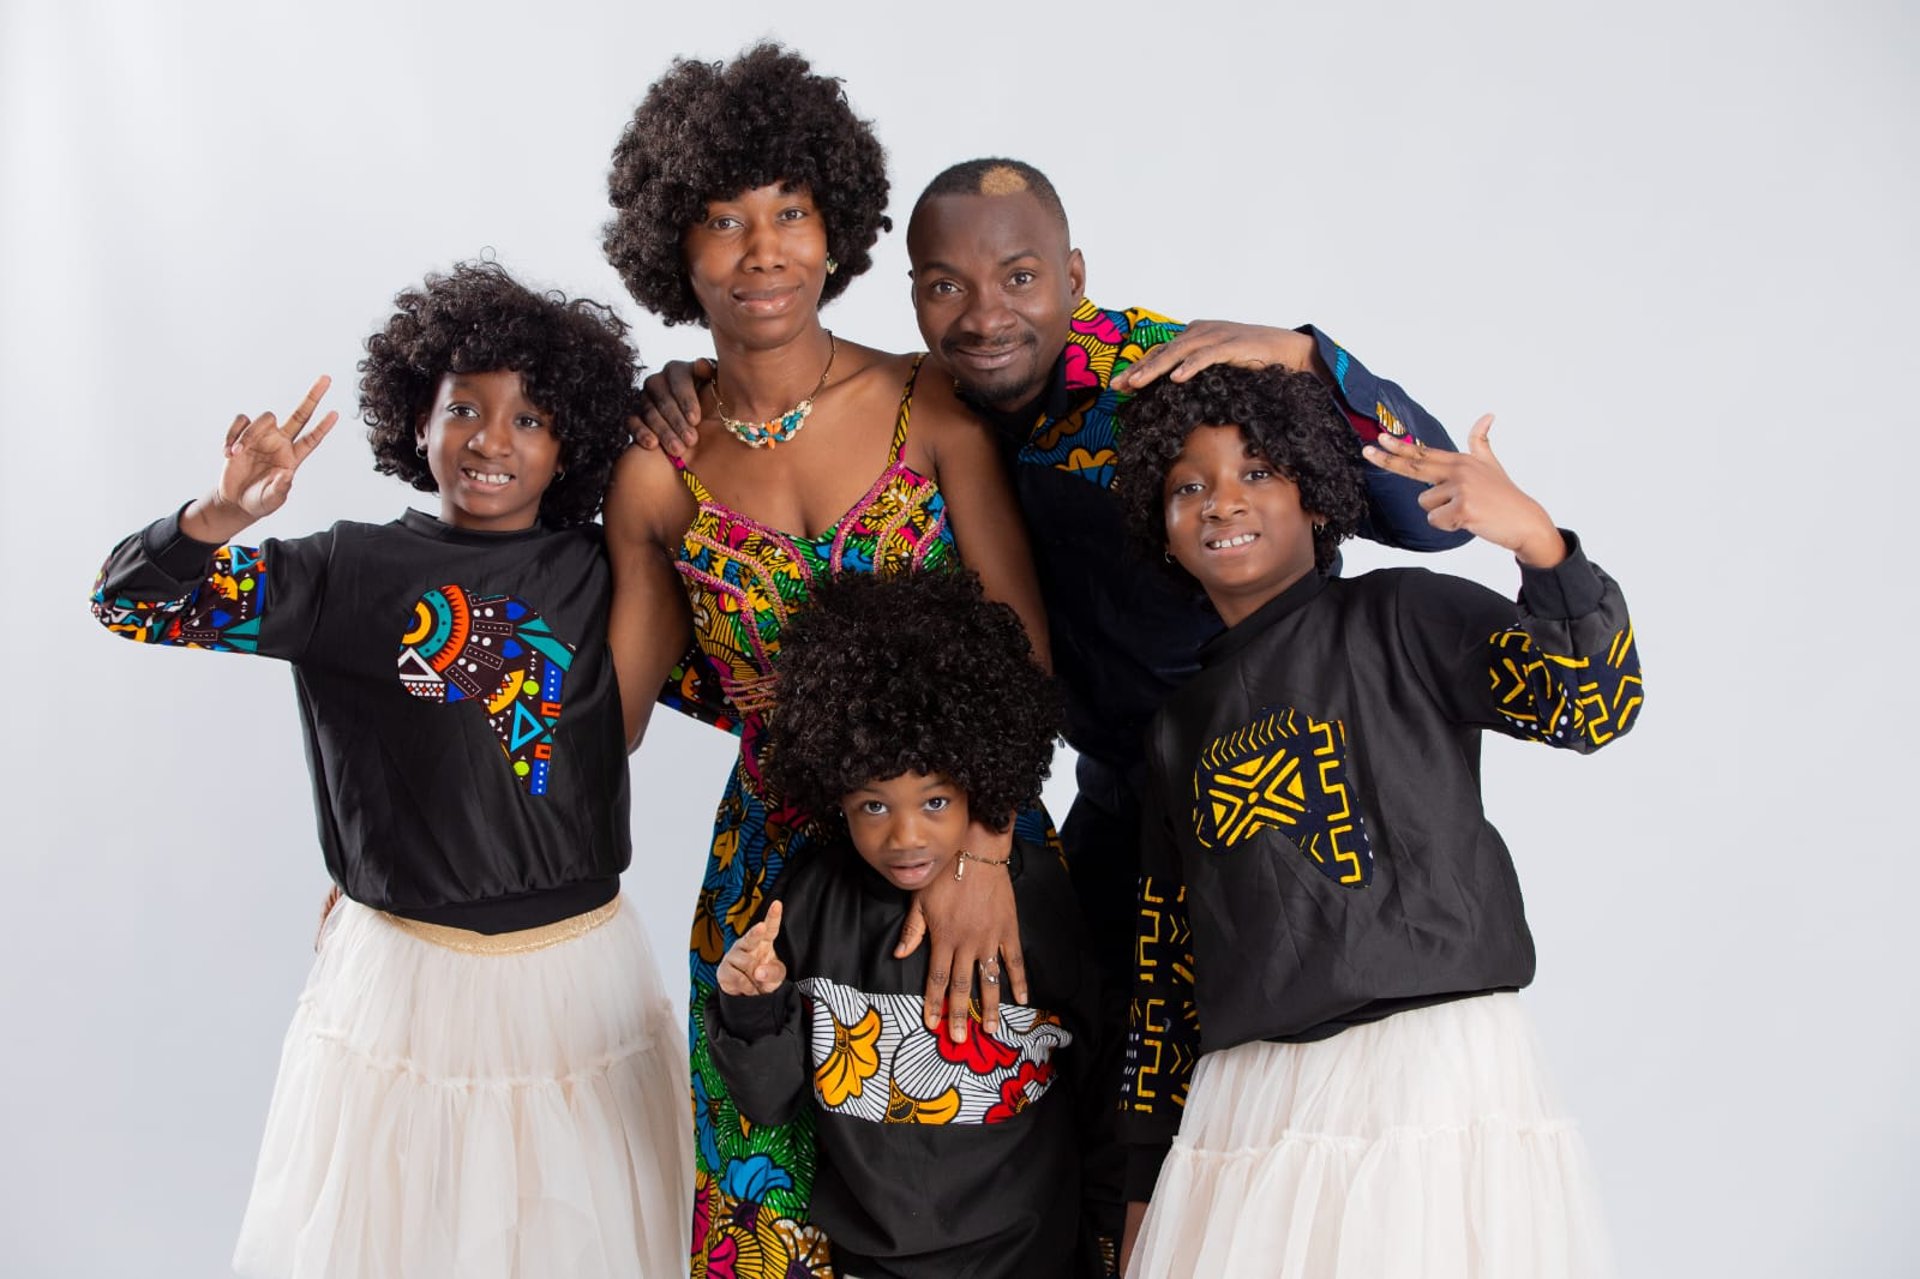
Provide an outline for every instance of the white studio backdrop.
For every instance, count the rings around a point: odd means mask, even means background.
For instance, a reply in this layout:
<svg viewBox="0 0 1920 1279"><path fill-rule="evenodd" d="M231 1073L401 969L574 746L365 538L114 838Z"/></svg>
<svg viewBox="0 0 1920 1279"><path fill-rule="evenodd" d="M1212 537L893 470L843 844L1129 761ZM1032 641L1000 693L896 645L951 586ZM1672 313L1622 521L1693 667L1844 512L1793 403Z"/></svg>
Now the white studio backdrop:
<svg viewBox="0 0 1920 1279"><path fill-rule="evenodd" d="M1321 325L1463 432L1486 409L1506 465L1625 585L1637 619L1650 697L1637 734L1589 761L1494 740L1485 755L1488 802L1519 862L1542 962L1528 1000L1599 1166L1624 1276L1896 1276L1920 1249L1914 903L1920 887L1909 807L1920 702L1904 663L1917 618L1907 557L1920 104L1915 9L1897 3L1306 5L647 5L100 3L10 0L0 12L0 524L21 633L12 668L41 691L10 704L0 907L0 1275L224 1275L276 1062L325 887L288 676L269 662L126 646L98 630L84 604L97 564L118 537L206 488L232 414L286 409L320 371L349 413L358 347L400 287L484 249L529 281L618 303L650 364L708 351L700 329L662 329L634 307L598 250L608 152L635 102L676 53L720 59L773 34L841 77L890 150L898 222L922 183L952 160L1008 152L1047 169L1067 202L1095 300L1174 313ZM663 713L634 761L634 865L626 880L676 992L691 905L733 741ZM396 514L412 493L375 474L351 419L314 458L265 535ZM878 346L915 347L899 228L829 323ZM1512 564L1478 547L1435 564L1512 590ZM1063 751L1051 799L1064 814L1072 768ZM1401 557L1355 547L1349 572Z"/></svg>

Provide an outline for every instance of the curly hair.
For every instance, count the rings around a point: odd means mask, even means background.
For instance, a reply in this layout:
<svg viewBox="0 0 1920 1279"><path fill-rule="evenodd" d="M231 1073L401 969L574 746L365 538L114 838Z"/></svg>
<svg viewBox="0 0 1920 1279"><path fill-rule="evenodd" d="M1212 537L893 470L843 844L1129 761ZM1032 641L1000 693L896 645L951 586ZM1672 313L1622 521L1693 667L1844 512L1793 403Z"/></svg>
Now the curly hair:
<svg viewBox="0 0 1920 1279"><path fill-rule="evenodd" d="M635 397L636 357L625 339L627 326L608 306L583 298L570 300L558 292L536 293L519 284L496 262L462 262L447 275L429 274L421 286L400 292L387 325L366 340L366 357L359 362L361 403L378 472L396 476L422 491L438 491L426 460L416 449L417 430L430 412L444 375L511 370L520 374L526 397L552 418L564 471L544 490L539 511L547 525L564 528L591 522L601 505L613 464L630 441L626 424Z"/></svg>
<svg viewBox="0 0 1920 1279"><path fill-rule="evenodd" d="M703 219L707 203L776 183L808 190L825 223L828 251L839 267L827 276L819 303L828 303L872 265L871 248L892 222L884 214L889 192L885 153L869 122L855 116L838 79L814 74L807 59L774 43L760 43L725 64L678 59L650 88L614 150L608 197L617 213L604 227L603 248L635 300L669 324L706 322L684 268L682 245L686 231Z"/></svg>
<svg viewBox="0 0 1920 1279"><path fill-rule="evenodd" d="M913 772L944 775L967 794L972 818L1000 828L1036 799L1049 771L1063 709L1059 692L1035 660L1024 628L1011 607L986 600L973 573L956 570L883 575L851 574L817 584L807 607L796 613L783 633L776 667L776 706L769 724L765 768L776 789L820 818L832 818L845 796L871 782Z"/></svg>
<svg viewBox="0 0 1920 1279"><path fill-rule="evenodd" d="M1360 441L1336 405L1328 388L1311 373L1294 373L1283 368L1245 369L1215 364L1182 384L1163 377L1136 395L1124 409L1115 485L1131 539L1139 550L1156 563L1163 563L1166 544L1164 484L1191 431L1202 425L1237 425L1251 448L1298 487L1302 508L1326 519L1313 535L1316 569L1323 575L1332 570L1339 543L1354 534L1367 508L1368 497ZM1178 564L1167 568L1186 583L1195 582Z"/></svg>

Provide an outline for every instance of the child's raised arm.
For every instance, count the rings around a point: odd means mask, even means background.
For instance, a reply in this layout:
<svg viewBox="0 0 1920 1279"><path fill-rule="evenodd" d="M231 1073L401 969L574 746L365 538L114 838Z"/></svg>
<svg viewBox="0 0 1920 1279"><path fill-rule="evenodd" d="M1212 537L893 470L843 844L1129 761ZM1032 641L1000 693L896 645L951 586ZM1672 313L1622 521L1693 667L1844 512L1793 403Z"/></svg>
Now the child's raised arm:
<svg viewBox="0 0 1920 1279"><path fill-rule="evenodd" d="M1402 635L1408 653L1449 715L1458 721L1586 754L1629 732L1637 719L1644 693L1633 627L1618 583L1586 559L1577 539L1559 529L1541 505L1514 484L1487 444L1492 417L1482 417L1474 426L1465 455L1427 451L1384 436L1365 455L1379 466L1429 485L1419 500L1436 528L1463 529L1514 552L1523 572L1518 603L1470 582L1430 574L1408 579L1401 585Z"/></svg>
<svg viewBox="0 0 1920 1279"><path fill-rule="evenodd" d="M309 429L311 418L330 385L330 376L320 376L282 426L270 411L255 418L237 415L227 432L222 470L214 490L189 504L180 517L180 529L188 537L204 543L222 544L285 503L297 469L337 423L339 413L330 411Z"/></svg>
<svg viewBox="0 0 1920 1279"><path fill-rule="evenodd" d="M317 423L309 423L331 381L323 375L282 425L270 412L257 418L237 417L227 431L221 472L213 491L122 541L103 565L92 596L93 614L109 631L138 642L295 657L312 628L312 606L319 597L318 577L327 561L327 535L260 547L224 546L232 537L286 502L295 471L332 428L338 415L330 412ZM270 593L274 599L272 623L266 617Z"/></svg>
<svg viewBox="0 0 1920 1279"><path fill-rule="evenodd" d="M784 904L774 899L763 918L738 939L726 953L717 969L718 991L704 1010L695 1010L706 1019L710 1055L741 1115L754 1123L777 1124L789 1122L811 1096L811 1072L802 1002L775 950Z"/></svg>

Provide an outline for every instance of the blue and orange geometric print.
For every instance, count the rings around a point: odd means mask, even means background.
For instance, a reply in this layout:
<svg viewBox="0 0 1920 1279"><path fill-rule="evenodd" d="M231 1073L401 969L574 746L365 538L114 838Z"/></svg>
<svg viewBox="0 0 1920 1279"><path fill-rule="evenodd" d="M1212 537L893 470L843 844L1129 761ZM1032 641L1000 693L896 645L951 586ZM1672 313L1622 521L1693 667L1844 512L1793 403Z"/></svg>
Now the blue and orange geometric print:
<svg viewBox="0 0 1920 1279"><path fill-rule="evenodd" d="M474 702L482 706L514 775L533 797L547 794L553 752L553 734L562 713L564 681L575 650L554 634L532 606L507 594L476 598L455 584L428 591L414 605L401 641L397 677L411 696L438 703Z"/></svg>
<svg viewBox="0 0 1920 1279"><path fill-rule="evenodd" d="M1214 740L1202 753L1193 775L1195 832L1202 849L1220 851L1232 848L1266 828L1280 828L1323 875L1346 888L1363 888L1370 882L1374 860L1364 820L1353 801L1346 757L1346 730L1339 719L1322 721L1288 706L1265 707L1254 721Z"/></svg>
<svg viewBox="0 0 1920 1279"><path fill-rule="evenodd" d="M145 601L125 597L105 598L100 579L96 583L92 601L93 611L107 629L133 641L223 651L257 652L269 578L265 557L258 548L233 545L216 551L212 571L193 591L177 599Z"/></svg>

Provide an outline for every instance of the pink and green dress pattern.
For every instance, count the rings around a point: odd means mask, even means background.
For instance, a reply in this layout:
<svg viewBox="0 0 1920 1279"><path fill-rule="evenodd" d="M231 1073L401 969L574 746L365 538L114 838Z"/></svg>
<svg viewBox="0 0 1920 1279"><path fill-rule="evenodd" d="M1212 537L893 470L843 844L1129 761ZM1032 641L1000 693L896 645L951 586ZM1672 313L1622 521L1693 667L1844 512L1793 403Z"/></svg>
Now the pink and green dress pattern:
<svg viewBox="0 0 1920 1279"><path fill-rule="evenodd" d="M717 962L755 917L767 892L806 841L807 815L766 794L759 771L759 751L782 626L819 578L846 572L902 572L951 566L958 558L939 487L903 462L913 386L910 376L901 401L887 465L860 500L826 531L812 537L770 528L719 503L692 472L676 461L698 507L675 561L693 609L695 645L662 694L663 703L741 735L741 751L719 805L707 868L696 906L690 950L691 985L689 1034L696 1149L692 1274L696 1279L796 1279L832 1274L827 1239L806 1219L815 1166L811 1113L783 1126L756 1125L741 1117L709 1055L702 1012L714 989Z"/></svg>

